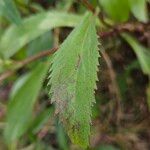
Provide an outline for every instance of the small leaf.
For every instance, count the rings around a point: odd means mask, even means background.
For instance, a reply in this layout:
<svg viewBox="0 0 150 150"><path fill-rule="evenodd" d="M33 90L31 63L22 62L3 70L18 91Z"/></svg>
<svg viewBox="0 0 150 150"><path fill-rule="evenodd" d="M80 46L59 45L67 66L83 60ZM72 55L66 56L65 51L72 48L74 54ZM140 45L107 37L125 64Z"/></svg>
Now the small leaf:
<svg viewBox="0 0 150 150"><path fill-rule="evenodd" d="M126 33L122 34L123 38L130 44L134 51L137 56L139 62L143 71L145 74L149 74L150 76L150 50L141 45L137 40L128 34L124 34Z"/></svg>
<svg viewBox="0 0 150 150"><path fill-rule="evenodd" d="M16 6L14 2L14 0L2 0L4 4L3 7L4 5L3 11L4 11L3 15L4 15L12 22L18 25L21 23L21 17L19 11L18 11Z"/></svg>
<svg viewBox="0 0 150 150"><path fill-rule="evenodd" d="M5 137L7 142L10 143L16 141L19 137L23 135L26 130L28 129L33 107L38 95L40 90L42 86L43 80L45 77L47 72L48 66L47 64L39 64L30 74L17 90L12 97L8 106L7 123L5 130Z"/></svg>
<svg viewBox="0 0 150 150"><path fill-rule="evenodd" d="M99 0L99 1L102 6L104 10L113 20L121 22L127 21L129 17L129 7L128 0Z"/></svg>
<svg viewBox="0 0 150 150"><path fill-rule="evenodd" d="M8 58L12 56L17 52L24 46L30 42L48 31L53 28L60 27L64 26L69 27L75 26L79 21L81 17L77 15L65 13L63 12L57 12L53 11L51 12L44 12L30 17L23 20L20 26L17 26L13 25L8 28L0 40L0 56L3 56L3 58Z"/></svg>
<svg viewBox="0 0 150 150"><path fill-rule="evenodd" d="M147 22L148 21L148 17L146 3L147 3L146 0L129 0L130 8L132 12L137 19L142 22Z"/></svg>
<svg viewBox="0 0 150 150"><path fill-rule="evenodd" d="M99 58L98 45L98 41L96 33L95 24L95 17L89 12L83 19L79 25L75 28L64 42L56 53L54 57L51 69L50 80L48 85L51 85L50 93L52 94L51 102L55 102L56 109L56 113L58 113L60 119L63 123L73 143L80 145L82 147L87 147L89 144L90 127L91 117L91 107L93 102L95 102L94 91L96 87L97 74L98 56Z"/></svg>

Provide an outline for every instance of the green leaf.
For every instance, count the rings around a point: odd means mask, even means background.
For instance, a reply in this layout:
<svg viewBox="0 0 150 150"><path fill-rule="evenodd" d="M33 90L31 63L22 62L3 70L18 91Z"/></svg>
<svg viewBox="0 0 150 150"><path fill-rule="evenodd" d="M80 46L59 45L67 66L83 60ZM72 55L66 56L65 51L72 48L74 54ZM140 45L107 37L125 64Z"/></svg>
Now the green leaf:
<svg viewBox="0 0 150 150"><path fill-rule="evenodd" d="M69 149L68 140L67 136L62 125L62 123L61 125L58 121L57 124L56 128L57 132L57 137L59 148L60 149L64 150L68 150Z"/></svg>
<svg viewBox="0 0 150 150"><path fill-rule="evenodd" d="M9 96L10 99L14 99L13 98L17 92L21 87L27 80L30 75L30 73L28 73L24 75L19 78L14 84Z"/></svg>
<svg viewBox="0 0 150 150"><path fill-rule="evenodd" d="M105 145L103 144L100 146L99 147L97 150L119 150L119 149L111 145Z"/></svg>
<svg viewBox="0 0 150 150"><path fill-rule="evenodd" d="M31 124L30 129L30 130L32 134L36 134L41 130L43 126L49 119L52 115L54 111L53 107L49 108L44 109L42 112L41 111L39 115L38 113L38 117L35 118Z"/></svg>
<svg viewBox="0 0 150 150"><path fill-rule="evenodd" d="M19 11L18 11L16 6L14 2L14 0L2 0L4 4L3 7L4 5L3 11L4 11L3 15L4 15L12 22L18 25L21 23L21 17Z"/></svg>
<svg viewBox="0 0 150 150"><path fill-rule="evenodd" d="M18 91L15 91L15 93L10 101L9 106L8 104L7 123L5 130L5 137L7 142L10 143L16 141L19 137L23 135L28 128L32 113L32 111L34 104L37 99L37 97L42 86L43 81L46 75L48 68L48 64L39 64L30 74L27 78L18 89Z"/></svg>
<svg viewBox="0 0 150 150"><path fill-rule="evenodd" d="M134 38L128 34L124 34L126 33L122 34L123 38L130 44L134 51L137 56L139 62L143 71L145 74L149 74L150 76L150 49L148 49L143 46Z"/></svg>
<svg viewBox="0 0 150 150"><path fill-rule="evenodd" d="M3 0L1 1L0 2L0 15L1 17L4 13L4 4Z"/></svg>
<svg viewBox="0 0 150 150"><path fill-rule="evenodd" d="M98 41L96 33L95 24L95 17L91 14L87 14L82 20L80 24L75 28L64 42L56 53L54 57L51 69L50 81L49 81L48 85L51 85L50 93L52 94L51 102L55 102L56 109L56 113L59 113L60 120L62 121L73 143L77 144L83 147L87 147L89 144L90 127L91 117L91 107L93 102L95 102L94 91L96 87L97 74L98 56L99 58L98 45Z"/></svg>
<svg viewBox="0 0 150 150"><path fill-rule="evenodd" d="M129 0L130 8L135 17L136 17L139 21L146 22L148 21L148 17L146 3L147 3L146 0Z"/></svg>
<svg viewBox="0 0 150 150"><path fill-rule="evenodd" d="M50 31L48 32L47 32L42 35L31 42L30 43L28 46L28 50L27 51L29 56L36 54L41 51L44 51L49 49L52 48L53 44L53 35L51 31Z"/></svg>
<svg viewBox="0 0 150 150"><path fill-rule="evenodd" d="M80 16L72 14L70 14L62 12L57 12L54 11L50 12L45 12L32 16L29 18L24 19L21 24L22 25L17 26L13 25L8 28L0 40L0 55L4 57L2 58L8 58L12 56L17 52L24 46L30 42L31 41L53 28L67 26L65 27L70 27L74 26L78 23L81 18Z"/></svg>
<svg viewBox="0 0 150 150"><path fill-rule="evenodd" d="M129 7L128 0L99 0L99 1L102 6L104 10L113 20L121 22L127 21L129 17Z"/></svg>

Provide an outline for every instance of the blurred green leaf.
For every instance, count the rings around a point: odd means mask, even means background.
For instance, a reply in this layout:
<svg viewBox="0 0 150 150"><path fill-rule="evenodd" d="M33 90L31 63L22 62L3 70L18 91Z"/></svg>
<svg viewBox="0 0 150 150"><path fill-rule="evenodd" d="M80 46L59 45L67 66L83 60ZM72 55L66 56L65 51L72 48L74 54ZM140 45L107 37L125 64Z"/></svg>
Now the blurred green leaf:
<svg viewBox="0 0 150 150"><path fill-rule="evenodd" d="M29 76L30 78L30 73L28 73L24 75L19 78L14 84L10 93L10 94L9 98L12 99L13 99L13 98L17 92L27 80L28 78Z"/></svg>
<svg viewBox="0 0 150 150"><path fill-rule="evenodd" d="M10 28L8 28L2 37L0 41L0 53L3 57L4 58L8 58L15 54L18 51L24 46L30 42L31 41L40 36L48 31L53 28L66 26L67 27L72 27L76 25L80 20L81 18L80 16L69 13L70 14L63 12L57 12L54 11L50 12L44 12L30 17L23 20L21 25L19 26L12 25Z"/></svg>
<svg viewBox="0 0 150 150"><path fill-rule="evenodd" d="M68 143L67 139L68 140L67 137L67 136L62 125L62 124L57 121L57 136L59 147L61 150L68 150L68 144L67 141Z"/></svg>
<svg viewBox="0 0 150 150"><path fill-rule="evenodd" d="M66 11L69 10L72 5L74 1L75 0L68 0L70 1L66 0L63 0L59 2L56 7L57 7L58 10L62 10Z"/></svg>
<svg viewBox="0 0 150 150"><path fill-rule="evenodd" d="M130 8L135 17L140 21L145 22L149 21L148 20L148 17L146 4L146 0L129 0Z"/></svg>
<svg viewBox="0 0 150 150"><path fill-rule="evenodd" d="M51 145L48 145L41 141L38 141L35 145L35 146L34 150L57 150L53 148L52 149Z"/></svg>
<svg viewBox="0 0 150 150"><path fill-rule="evenodd" d="M35 148L35 146L36 145L32 144L28 146L23 148L23 149L20 150L35 150L34 146Z"/></svg>
<svg viewBox="0 0 150 150"><path fill-rule="evenodd" d="M52 48L53 44L53 36L51 31L50 31L48 32L47 32L42 35L34 40L29 44L28 49L27 51L29 56L30 56L37 53L41 51L47 50L51 48Z"/></svg>
<svg viewBox="0 0 150 150"><path fill-rule="evenodd" d="M103 145L99 146L100 147L96 150L119 150L119 149L111 145Z"/></svg>
<svg viewBox="0 0 150 150"><path fill-rule="evenodd" d="M129 7L128 0L99 0L100 5L102 6L104 10L113 20L121 22L127 21L129 17Z"/></svg>
<svg viewBox="0 0 150 150"><path fill-rule="evenodd" d="M145 74L149 74L150 76L150 49L148 49L143 46L134 38L128 34L124 34L126 33L122 34L123 38L129 43L129 46L130 44L136 54L139 62L143 71Z"/></svg>
<svg viewBox="0 0 150 150"><path fill-rule="evenodd" d="M36 3L32 2L34 3L29 4L31 8L37 11L38 12L44 12L45 11L44 8L39 4L41 3Z"/></svg>
<svg viewBox="0 0 150 150"><path fill-rule="evenodd" d="M53 107L49 108L44 109L41 113L40 111L40 114L36 115L39 116L35 118L32 123L30 129L33 134L34 134L38 133L43 126L48 120L52 115L54 111Z"/></svg>
<svg viewBox="0 0 150 150"><path fill-rule="evenodd" d="M2 0L0 2L0 15L1 17L4 13L4 1Z"/></svg>
<svg viewBox="0 0 150 150"><path fill-rule="evenodd" d="M98 0L89 0L89 1L94 7L98 6Z"/></svg>
<svg viewBox="0 0 150 150"><path fill-rule="evenodd" d="M37 99L37 97L42 86L43 80L45 77L48 69L48 65L46 64L38 64L36 68L30 73L30 75L17 91L15 93L10 102L8 106L7 120L7 124L5 130L5 136L6 140L8 143L13 142L19 138L21 136L22 136L27 129L29 125L28 125L30 121L34 104Z"/></svg>
<svg viewBox="0 0 150 150"><path fill-rule="evenodd" d="M21 23L21 17L19 11L18 11L16 6L14 2L14 0L2 0L4 5L2 6L4 7L3 10L4 11L3 15L4 15L12 22L18 25Z"/></svg>

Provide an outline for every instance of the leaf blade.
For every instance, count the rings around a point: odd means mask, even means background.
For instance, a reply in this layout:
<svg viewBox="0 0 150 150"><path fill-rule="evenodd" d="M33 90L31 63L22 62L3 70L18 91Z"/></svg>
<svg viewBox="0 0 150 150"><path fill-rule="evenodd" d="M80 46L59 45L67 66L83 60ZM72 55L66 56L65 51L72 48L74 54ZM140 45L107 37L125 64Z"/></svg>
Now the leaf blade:
<svg viewBox="0 0 150 150"><path fill-rule="evenodd" d="M149 49L148 49L143 46L134 38L128 34L124 33L123 35L122 33L122 37L130 44L134 51L137 56L139 62L144 73L150 75L150 54Z"/></svg>
<svg viewBox="0 0 150 150"><path fill-rule="evenodd" d="M131 11L133 14L139 21L146 22L148 21L148 17L146 5L146 0L129 0L130 7Z"/></svg>
<svg viewBox="0 0 150 150"><path fill-rule="evenodd" d="M4 13L3 14L10 20L8 21L12 21L10 22L17 24L15 25L19 25L21 22L21 17L19 12L13 0L2 0L4 4L3 6L5 7L3 9Z"/></svg>
<svg viewBox="0 0 150 150"><path fill-rule="evenodd" d="M8 106L7 121L7 123L4 134L7 142L10 143L14 142L15 141L21 136L22 136L27 129L30 121L30 119L32 112L33 107L36 100L39 92L41 88L43 80L44 79L47 72L48 66L47 64L39 64L30 74L26 80L26 81L22 83L21 87L16 91L11 100Z"/></svg>
<svg viewBox="0 0 150 150"><path fill-rule="evenodd" d="M62 13L64 12L49 11L51 12L45 12L35 15L23 20L20 26L17 26L13 25L9 27L3 35L0 41L0 56L6 59L12 56L17 52L24 46L34 39L45 33L51 29L55 28L56 27L64 27L62 26L70 27L74 26L79 22L80 18L80 16L72 14Z"/></svg>
<svg viewBox="0 0 150 150"><path fill-rule="evenodd" d="M61 47L56 53L53 60L53 64L52 64L49 84L51 85L51 90L52 96L51 101L56 103L56 113L58 113L61 120L64 124L67 131L73 143L77 144L83 147L87 147L89 144L90 127L91 117L91 107L93 102L95 102L94 94L94 90L96 86L97 74L98 56L99 58L98 46L98 42L96 33L95 24L92 14L87 14L81 22L71 33L61 46ZM90 81L87 83L85 82ZM88 84L88 86L85 85Z"/></svg>
<svg viewBox="0 0 150 150"><path fill-rule="evenodd" d="M129 7L128 0L120 0L122 1L118 0L99 0L99 2L102 6L105 12L114 20L118 22L124 22L128 20L129 16Z"/></svg>

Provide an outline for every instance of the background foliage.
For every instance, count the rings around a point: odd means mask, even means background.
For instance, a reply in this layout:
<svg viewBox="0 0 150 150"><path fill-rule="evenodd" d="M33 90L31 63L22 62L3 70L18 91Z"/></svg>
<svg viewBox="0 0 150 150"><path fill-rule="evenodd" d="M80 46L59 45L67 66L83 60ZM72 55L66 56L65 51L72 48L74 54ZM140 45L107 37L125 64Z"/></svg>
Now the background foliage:
<svg viewBox="0 0 150 150"><path fill-rule="evenodd" d="M97 83L98 88L96 91L96 104L91 111L93 111L89 149L98 150L126 150L130 149L139 150L148 150L150 147L149 141L150 137L150 122L149 118L150 104L150 23L150 1L148 0L62 0L0 0L0 149L5 150L5 149L20 150L24 149L29 150L53 150L58 149L67 150L77 150L81 148L71 143L63 127L54 114L54 106L48 96L47 81L48 83L48 72L53 55L59 46L68 36L72 30L83 18L86 11L96 11L97 16L96 21L96 25L97 33L100 37L100 53L101 57L99 60L100 65L98 75L99 80Z"/></svg>

